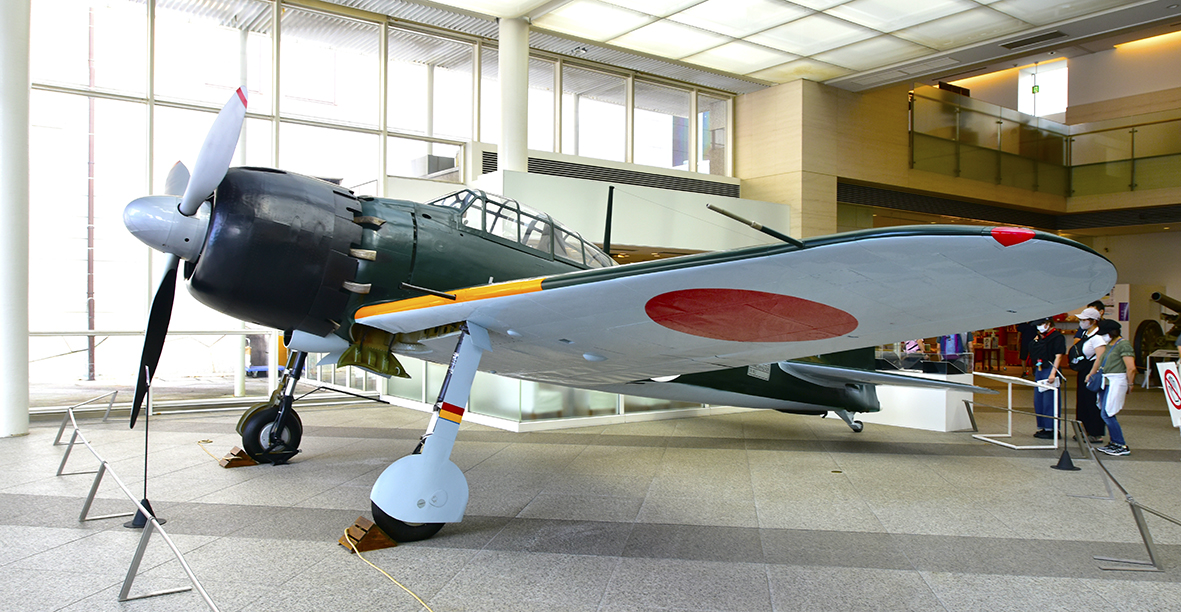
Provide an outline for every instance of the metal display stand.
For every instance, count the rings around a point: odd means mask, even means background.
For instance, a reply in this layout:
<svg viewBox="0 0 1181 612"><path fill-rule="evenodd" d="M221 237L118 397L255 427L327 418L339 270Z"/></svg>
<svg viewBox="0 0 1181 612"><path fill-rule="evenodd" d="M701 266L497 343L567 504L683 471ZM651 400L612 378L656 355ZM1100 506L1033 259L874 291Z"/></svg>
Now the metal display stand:
<svg viewBox="0 0 1181 612"><path fill-rule="evenodd" d="M107 396L101 396L67 409L66 419L74 426L71 437L57 472L58 476L67 475L97 473L83 507L78 521L96 520L134 515L135 512L88 517L89 512L103 477L108 473L127 497L146 518L146 523L118 597L121 602L193 590L197 590L212 612L221 612L201 585L176 545L161 526L160 522L135 497L126 485L83 435L78 425L73 411L75 407L86 405ZM173 553L192 584L191 586L168 589L132 596L130 592L149 541L155 530L159 533ZM84 472L62 473L75 443L80 441L100 463L99 468L93 472ZM57 445L63 432L59 431L58 439L53 443Z"/></svg>
<svg viewBox="0 0 1181 612"><path fill-rule="evenodd" d="M1011 438L1013 434L1013 413L1028 414L1034 416L1044 416L1032 412L1013 409L1013 384L1036 387L1035 392L1052 392L1054 396L1055 415L1050 418L1060 422L1068 419L1062 419L1064 395L1059 393L1059 386L1050 385L1043 382L1030 381L1022 378L979 372L974 372L977 375L1007 383L1008 391L1008 407L986 406L988 407L1008 411L1007 433L1001 434L974 434L973 438L1012 449L1027 450L1034 450L1057 449L1059 442L1060 426L1055 426L1051 445L1018 445L1000 441L998 438ZM968 410L974 426L975 422L972 407L968 405Z"/></svg>

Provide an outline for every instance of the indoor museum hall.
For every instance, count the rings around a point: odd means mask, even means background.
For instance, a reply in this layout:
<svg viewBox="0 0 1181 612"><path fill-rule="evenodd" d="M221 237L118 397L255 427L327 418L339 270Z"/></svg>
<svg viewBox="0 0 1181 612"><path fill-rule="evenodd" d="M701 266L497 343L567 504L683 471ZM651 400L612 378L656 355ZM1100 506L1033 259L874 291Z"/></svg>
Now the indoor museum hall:
<svg viewBox="0 0 1181 612"><path fill-rule="evenodd" d="M0 593L11 610L502 610L509 611L1064 610L1181 611L1181 359L1181 4L1174 0L3 0L0 4L0 372ZM1078 431L1078 381L1065 362L1074 335L1119 326L1094 361L1129 454L1097 452L1117 440ZM1029 369L1021 332L1049 319L1061 334L1063 358ZM1089 304L1102 304L1104 322L1087 324ZM1058 422L1033 413L1058 405Z"/></svg>

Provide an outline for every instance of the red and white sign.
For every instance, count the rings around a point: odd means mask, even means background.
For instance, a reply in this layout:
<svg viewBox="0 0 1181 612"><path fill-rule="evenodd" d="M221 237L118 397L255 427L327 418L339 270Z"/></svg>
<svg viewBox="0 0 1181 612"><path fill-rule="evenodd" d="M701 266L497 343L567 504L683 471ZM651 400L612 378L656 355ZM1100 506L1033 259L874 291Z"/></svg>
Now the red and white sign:
<svg viewBox="0 0 1181 612"><path fill-rule="evenodd" d="M1163 383L1164 392L1173 426L1181 428L1181 377L1178 373L1177 364L1173 362L1158 362L1157 366L1160 377Z"/></svg>

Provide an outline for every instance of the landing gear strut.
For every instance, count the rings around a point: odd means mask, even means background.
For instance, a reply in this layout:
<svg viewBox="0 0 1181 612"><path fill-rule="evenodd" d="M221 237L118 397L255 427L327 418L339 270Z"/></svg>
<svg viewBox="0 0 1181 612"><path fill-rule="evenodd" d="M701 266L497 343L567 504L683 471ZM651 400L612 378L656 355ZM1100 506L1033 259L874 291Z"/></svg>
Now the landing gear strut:
<svg viewBox="0 0 1181 612"><path fill-rule="evenodd" d="M292 406L295 387L302 373L306 359L306 352L294 351L288 361L287 368L279 385L268 402L252 406L240 419L237 430L242 435L242 447L252 458L261 463L284 464L298 453L303 430L301 419Z"/></svg>
<svg viewBox="0 0 1181 612"><path fill-rule="evenodd" d="M470 393L471 387L482 353L491 350L487 330L470 322L464 325L428 426L416 451L396 461L379 476L371 492L371 502L375 524L395 541L406 542L430 538L445 524L462 520L468 500L468 486L463 472L449 459Z"/></svg>
<svg viewBox="0 0 1181 612"><path fill-rule="evenodd" d="M846 410L842 409L831 409L836 414L856 433L863 431L864 426L861 421L853 419L853 414Z"/></svg>

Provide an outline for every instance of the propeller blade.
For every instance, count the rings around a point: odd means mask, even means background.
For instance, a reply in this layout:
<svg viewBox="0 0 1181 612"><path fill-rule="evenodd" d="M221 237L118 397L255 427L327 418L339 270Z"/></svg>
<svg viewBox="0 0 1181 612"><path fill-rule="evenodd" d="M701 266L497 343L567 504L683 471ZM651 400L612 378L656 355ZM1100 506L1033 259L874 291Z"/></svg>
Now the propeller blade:
<svg viewBox="0 0 1181 612"><path fill-rule="evenodd" d="M184 194L190 179L190 174L187 168L182 162L178 161L171 169L165 181L164 190L164 195L181 196Z"/></svg>
<svg viewBox="0 0 1181 612"><path fill-rule="evenodd" d="M245 117L247 98L245 91L240 87L219 113L202 146L196 161L179 207L180 212L187 216L194 214L202 202L210 196L223 179L233 156Z"/></svg>
<svg viewBox="0 0 1181 612"><path fill-rule="evenodd" d="M136 388L130 418L130 427L134 428L151 378L158 364L169 325L176 288L176 279L180 258L173 254L168 261L168 265L152 302L138 374Z"/></svg>

